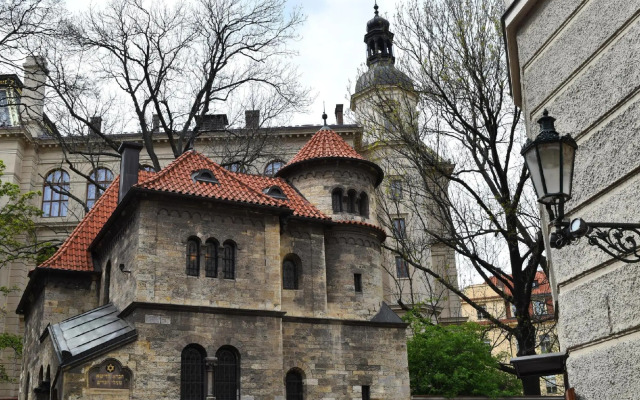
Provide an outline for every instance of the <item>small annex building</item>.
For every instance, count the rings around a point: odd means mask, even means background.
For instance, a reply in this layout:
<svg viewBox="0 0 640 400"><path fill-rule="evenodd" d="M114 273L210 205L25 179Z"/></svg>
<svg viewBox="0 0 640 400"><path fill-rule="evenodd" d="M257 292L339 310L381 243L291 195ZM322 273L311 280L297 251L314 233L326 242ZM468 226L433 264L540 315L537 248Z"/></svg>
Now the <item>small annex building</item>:
<svg viewBox="0 0 640 400"><path fill-rule="evenodd" d="M381 246L386 233L377 225L374 190L382 180L382 171L375 163L365 160L335 132L324 126L274 178L228 171L198 152L188 151L157 173L138 170L141 144L123 143L121 175L116 178L53 257L32 271L17 311L25 316L25 336L20 399L214 399L219 400L300 399L410 399L405 325L383 302L383 272L381 266Z"/></svg>

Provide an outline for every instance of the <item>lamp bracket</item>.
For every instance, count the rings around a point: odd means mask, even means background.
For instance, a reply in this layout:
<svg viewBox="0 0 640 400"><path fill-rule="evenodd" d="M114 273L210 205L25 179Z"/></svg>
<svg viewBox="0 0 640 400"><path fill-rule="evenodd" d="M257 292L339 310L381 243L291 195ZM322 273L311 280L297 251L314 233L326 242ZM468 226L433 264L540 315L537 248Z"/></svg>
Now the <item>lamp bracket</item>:
<svg viewBox="0 0 640 400"><path fill-rule="evenodd" d="M636 263L640 262L640 224L624 223L586 223L580 220L585 226L582 233L570 228L577 220L570 221L555 221L556 231L550 235L551 247L559 249L567 245L575 242L584 236L588 239L588 244L599 248L610 256L617 260L628 263Z"/></svg>

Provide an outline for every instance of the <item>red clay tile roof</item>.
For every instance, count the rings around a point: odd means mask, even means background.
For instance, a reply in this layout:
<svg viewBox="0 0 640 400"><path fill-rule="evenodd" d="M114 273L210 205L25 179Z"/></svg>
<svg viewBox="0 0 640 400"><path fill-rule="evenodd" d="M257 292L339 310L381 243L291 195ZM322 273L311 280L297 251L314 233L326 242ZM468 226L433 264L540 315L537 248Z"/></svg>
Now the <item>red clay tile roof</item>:
<svg viewBox="0 0 640 400"><path fill-rule="evenodd" d="M350 220L333 220L333 223L337 224L356 225L361 226L365 226L376 230L380 232L383 236L385 239L387 236L386 231L382 228L376 225L369 223L360 221Z"/></svg>
<svg viewBox="0 0 640 400"><path fill-rule="evenodd" d="M93 271L93 265L91 256L87 249L98 233L111 215L117 205L119 184L119 175L99 198L91 209L75 228L66 240L53 256L37 267L65 270L86 271ZM146 180L155 173L144 171L139 171L139 180Z"/></svg>
<svg viewBox="0 0 640 400"><path fill-rule="evenodd" d="M361 155L333 130L322 128L309 140L287 164L287 166L307 160L325 158L335 158L364 159Z"/></svg>
<svg viewBox="0 0 640 400"><path fill-rule="evenodd" d="M295 216L325 220L331 219L318 210L283 179L230 172L206 157L196 152L191 151L185 153L158 173L140 171L139 182L135 187L151 190L184 194L209 198L269 206L292 211ZM38 267L64 270L93 271L93 265L88 248L116 208L118 199L119 177L117 177L54 255ZM192 173L205 169L210 170L214 175L218 183L197 182L192 179ZM267 195L262 191L277 185L288 198L280 199Z"/></svg>
<svg viewBox="0 0 640 400"><path fill-rule="evenodd" d="M275 178L258 175L235 173L235 177L240 180L248 186L258 191L262 192L274 186L280 187L287 199L274 199L279 203L289 208L293 211L293 215L301 217L328 220L331 218L321 212L300 194L300 193L281 178Z"/></svg>

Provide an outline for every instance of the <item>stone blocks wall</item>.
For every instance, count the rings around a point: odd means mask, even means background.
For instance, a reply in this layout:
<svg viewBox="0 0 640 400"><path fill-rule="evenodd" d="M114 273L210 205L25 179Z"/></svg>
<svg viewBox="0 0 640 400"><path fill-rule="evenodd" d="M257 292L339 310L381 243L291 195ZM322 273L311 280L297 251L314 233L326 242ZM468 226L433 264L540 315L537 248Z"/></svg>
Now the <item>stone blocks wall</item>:
<svg viewBox="0 0 640 400"><path fill-rule="evenodd" d="M406 351L406 334L404 328L388 328L369 325L361 325L315 321L287 320L283 323L284 373L293 368L303 371L305 386L305 399L361 399L361 385L369 385L372 399L410 399L408 366Z"/></svg>

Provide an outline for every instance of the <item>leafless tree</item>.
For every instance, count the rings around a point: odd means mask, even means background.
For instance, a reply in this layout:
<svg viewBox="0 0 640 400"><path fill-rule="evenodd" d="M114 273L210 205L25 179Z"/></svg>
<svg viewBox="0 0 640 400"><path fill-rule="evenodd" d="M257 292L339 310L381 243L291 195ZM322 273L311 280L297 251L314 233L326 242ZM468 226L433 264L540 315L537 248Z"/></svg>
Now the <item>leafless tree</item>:
<svg viewBox="0 0 640 400"><path fill-rule="evenodd" d="M66 166L96 185L88 173L77 168L79 161L93 165L119 157L117 150L121 141L131 137L123 133L130 132L133 137L141 137L154 168L160 170L158 146L169 147L174 158L194 147L195 140L203 135L212 137L210 151L221 157L222 165L248 166L262 154L273 139L268 128L283 121L294 111L304 110L309 103L309 91L299 84L297 70L290 60L294 53L287 45L298 37L296 31L305 19L299 9L285 13L285 0L195 0L188 2L172 2L137 0L113 0L102 6L94 6L82 14L58 19L55 32L48 32L25 49L46 73L46 78L38 83L46 87L45 111L49 118L48 133L62 144ZM259 110L261 114L246 127L239 123L246 110ZM221 114L228 114L223 121Z"/></svg>
<svg viewBox="0 0 640 400"><path fill-rule="evenodd" d="M413 88L406 85L395 91L383 86L367 95L376 115L360 116L373 146L385 145L395 153L398 177L402 177L403 198L392 201L381 201L382 208L392 218L401 207L417 217L405 239L388 241L387 247L417 270L424 272L468 303L493 324L517 340L520 356L535 354L536 328L531 313L532 284L538 268L548 273L538 212L528 183L529 176L519 152L525 138L520 112L509 96L508 79L500 21L504 5L502 0L409 0L397 10L394 42L401 56L398 67L413 81ZM454 278L423 262L416 251L428 243L443 245L456 252L460 264L470 266L506 304L514 304L517 323L510 326L500 315L491 315L459 289ZM540 394L538 378L523 379L525 394ZM384 185L382 191L394 190ZM504 370L514 372L507 365Z"/></svg>

